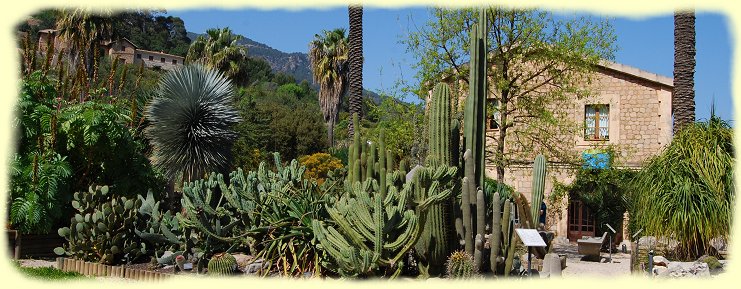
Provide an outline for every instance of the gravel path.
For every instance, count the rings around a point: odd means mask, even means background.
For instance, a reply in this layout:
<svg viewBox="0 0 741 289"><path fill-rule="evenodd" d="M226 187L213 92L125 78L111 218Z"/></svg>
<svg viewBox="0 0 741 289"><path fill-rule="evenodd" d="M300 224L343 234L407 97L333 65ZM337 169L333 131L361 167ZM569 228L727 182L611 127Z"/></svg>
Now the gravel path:
<svg viewBox="0 0 741 289"><path fill-rule="evenodd" d="M628 276L631 274L630 269L630 254L626 253L612 252L612 263L609 262L608 253L601 253L601 258L600 262L587 260L582 260L582 255L578 254L578 248L576 243L570 243L568 244L554 244L553 251L555 253L567 255L566 267L562 272L563 276L568 278L573 277L597 277L606 276L617 277Z"/></svg>

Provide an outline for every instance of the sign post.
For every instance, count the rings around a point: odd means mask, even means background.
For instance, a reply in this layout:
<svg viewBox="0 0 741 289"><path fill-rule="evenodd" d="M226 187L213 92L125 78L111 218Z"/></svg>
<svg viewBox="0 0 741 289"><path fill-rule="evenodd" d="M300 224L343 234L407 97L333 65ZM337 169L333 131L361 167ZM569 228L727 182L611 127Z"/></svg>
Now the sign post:
<svg viewBox="0 0 741 289"><path fill-rule="evenodd" d="M608 245L609 251L609 258L611 264L612 262L611 250L612 248L612 237L616 232L609 224L605 223L605 224L612 233L609 237L609 241Z"/></svg>
<svg viewBox="0 0 741 289"><path fill-rule="evenodd" d="M528 276L531 276L532 272L531 267L531 247L547 247L544 241L536 229L525 229L519 228L515 230L518 236L524 245L528 247Z"/></svg>

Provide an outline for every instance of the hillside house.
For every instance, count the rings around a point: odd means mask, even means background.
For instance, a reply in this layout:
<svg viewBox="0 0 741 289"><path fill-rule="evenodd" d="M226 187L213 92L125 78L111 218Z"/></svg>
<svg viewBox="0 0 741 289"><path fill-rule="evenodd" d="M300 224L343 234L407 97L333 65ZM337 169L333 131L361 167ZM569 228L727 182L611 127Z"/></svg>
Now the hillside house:
<svg viewBox="0 0 741 289"><path fill-rule="evenodd" d="M644 161L657 154L670 142L672 135L672 119L671 115L673 79L624 65L610 62L603 62L598 68L591 84L594 97L575 99L566 109L569 118L580 127L575 135L560 136L574 156L579 156L587 150L607 145L613 145L619 148L620 153L615 157L617 162L627 168L639 168ZM567 196L563 201L561 215L548 214L547 229L556 232L556 236L574 241L583 236L594 236L595 232L601 224L595 224L593 213L576 201L570 202ZM514 189L530 199L532 183L532 162L539 149L534 153L530 159L516 160L505 169L505 183L514 187ZM576 167L558 164L549 161L545 190L545 199L552 193L554 179L566 184L570 183L574 180ZM487 130L487 147L491 149L499 132L497 124L490 115L486 122ZM496 180L496 167L490 159L486 162L486 176ZM467 90L459 90L459 103L463 103ZM623 225L622 237L627 240L627 226ZM510 141L504 152L518 149L511 147ZM490 95L488 101L495 102L494 96Z"/></svg>
<svg viewBox="0 0 741 289"><path fill-rule="evenodd" d="M117 57L127 64L135 64L144 63L144 66L148 68L170 70L184 64L185 57L155 51L145 50L140 48L127 38L117 40L101 41L100 46L103 55L107 55L112 59ZM66 43L58 37L57 30L51 29L39 30L39 51L46 51L49 41L54 41L54 48L57 52L61 49L67 49Z"/></svg>

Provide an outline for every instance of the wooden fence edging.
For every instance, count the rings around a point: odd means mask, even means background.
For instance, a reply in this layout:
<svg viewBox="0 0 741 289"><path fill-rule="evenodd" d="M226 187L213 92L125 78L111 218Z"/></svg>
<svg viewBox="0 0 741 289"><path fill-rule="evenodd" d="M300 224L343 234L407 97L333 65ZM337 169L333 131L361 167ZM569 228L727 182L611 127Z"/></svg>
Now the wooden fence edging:
<svg viewBox="0 0 741 289"><path fill-rule="evenodd" d="M170 274L130 268L126 266L114 266L84 261L71 258L58 257L56 260L57 269L67 272L76 272L88 276L114 277L121 278L132 279L142 281L160 281L170 277L174 274Z"/></svg>

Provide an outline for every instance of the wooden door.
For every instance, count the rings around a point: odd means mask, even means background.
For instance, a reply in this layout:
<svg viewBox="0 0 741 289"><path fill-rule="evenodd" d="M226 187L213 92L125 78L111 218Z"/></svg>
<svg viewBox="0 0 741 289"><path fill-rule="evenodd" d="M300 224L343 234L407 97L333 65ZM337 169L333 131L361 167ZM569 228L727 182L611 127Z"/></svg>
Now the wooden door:
<svg viewBox="0 0 741 289"><path fill-rule="evenodd" d="M584 236L595 237L595 218L591 211L580 200L574 200L569 202L568 215L568 237L569 241L574 242Z"/></svg>

